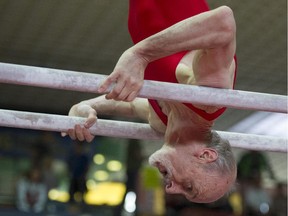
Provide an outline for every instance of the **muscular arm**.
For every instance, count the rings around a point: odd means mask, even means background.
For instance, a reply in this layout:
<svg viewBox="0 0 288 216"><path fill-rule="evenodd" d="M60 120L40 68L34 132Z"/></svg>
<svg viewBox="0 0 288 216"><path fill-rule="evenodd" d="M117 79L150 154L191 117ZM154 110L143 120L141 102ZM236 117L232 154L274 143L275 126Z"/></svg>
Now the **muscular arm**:
<svg viewBox="0 0 288 216"><path fill-rule="evenodd" d="M192 17L182 21L140 42L133 47L132 46L132 51L149 62L181 51L190 50L200 50L218 49L222 47L225 47L230 44L235 36L235 23L231 9L225 6L223 6L218 8ZM233 53L231 58L225 60L231 63L233 57Z"/></svg>
<svg viewBox="0 0 288 216"><path fill-rule="evenodd" d="M203 13L180 22L169 28L143 41L133 47L134 52L146 59L149 62L171 54L186 50L198 50L193 62L193 69L197 85L204 85L212 87L228 88L232 87L234 70L233 60L236 48L236 26L232 10L224 5L214 10Z"/></svg>
<svg viewBox="0 0 288 216"><path fill-rule="evenodd" d="M73 110L73 115L81 116L82 117L86 117L88 116L91 109L91 108L95 110L98 115L115 115L134 118L139 118L143 120L147 121L148 115L148 101L145 99L141 98L137 98L132 102L128 102L109 100L106 99L105 96L101 96L88 100L83 101L75 105L70 109Z"/></svg>
<svg viewBox="0 0 288 216"><path fill-rule="evenodd" d="M112 73L100 88L100 92L106 90L111 83L118 81L114 88L107 96L108 99L124 100L129 101L133 100L136 96L141 88L143 83L144 71L148 63L163 57L182 51L197 50L201 50L197 57L196 64L192 63L196 79L198 78L197 84L215 87L228 87L228 83L231 83L231 67L236 48L235 41L235 36L236 28L232 10L225 6L218 8L192 17L184 20L164 30L141 41L123 53L115 67ZM220 81L215 83L215 79Z"/></svg>
<svg viewBox="0 0 288 216"><path fill-rule="evenodd" d="M144 119L142 120L148 121L149 108L147 99L137 98L131 102L127 102L111 100L107 100L104 95L99 97L88 100L83 101L73 106L72 107L69 112L69 116L78 116L87 118L84 125L77 124L72 128L67 131L62 133L62 136L66 136L68 134L72 140L77 139L81 141L85 140L90 142L94 139L94 135L90 134L89 128L94 125L97 120L97 114L104 115L114 115L130 117Z"/></svg>

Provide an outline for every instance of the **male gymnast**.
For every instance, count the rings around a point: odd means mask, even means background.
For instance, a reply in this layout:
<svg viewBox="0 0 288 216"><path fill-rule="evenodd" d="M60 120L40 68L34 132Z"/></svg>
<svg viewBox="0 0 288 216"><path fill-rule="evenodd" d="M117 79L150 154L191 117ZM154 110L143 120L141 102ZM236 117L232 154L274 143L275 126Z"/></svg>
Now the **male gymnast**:
<svg viewBox="0 0 288 216"><path fill-rule="evenodd" d="M129 7L129 31L135 45L125 51L119 59L113 71L98 89L99 93L103 93L114 83L112 90L107 94L75 104L70 110L69 115L87 117L86 124L78 125L68 130L69 136L73 139L92 141L94 137L88 130L97 120L97 115L107 114L141 118L149 123L152 128L164 134L164 143L161 149L150 156L149 163L158 168L164 178L166 193L183 194L187 199L193 202L205 203L215 201L227 193L236 179L236 167L234 158L228 141L222 139L212 128L214 122L227 108L195 104L185 104L178 102L149 100L136 97L143 84L144 79L203 86L231 89L234 85L236 69L235 55L236 45L236 26L232 10L225 5L210 11L205 0L144 0L130 0Z"/></svg>

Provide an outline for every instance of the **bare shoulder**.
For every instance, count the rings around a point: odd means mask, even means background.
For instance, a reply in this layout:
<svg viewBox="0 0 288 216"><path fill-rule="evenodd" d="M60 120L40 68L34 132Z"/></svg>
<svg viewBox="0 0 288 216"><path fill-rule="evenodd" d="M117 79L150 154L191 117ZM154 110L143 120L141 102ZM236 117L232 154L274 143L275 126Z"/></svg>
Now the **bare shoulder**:
<svg viewBox="0 0 288 216"><path fill-rule="evenodd" d="M221 60L223 56L223 52L218 52L218 50L198 50L194 57L193 62L193 66L192 66L195 79L195 85L211 87L220 88L232 88L233 86L235 71L235 61L233 56L229 62L224 64Z"/></svg>
<svg viewBox="0 0 288 216"><path fill-rule="evenodd" d="M176 78L178 82L179 83L183 84L196 85L196 81L193 69L193 60L197 51L188 51L183 57L178 64L176 68L175 75L176 73Z"/></svg>
<svg viewBox="0 0 288 216"><path fill-rule="evenodd" d="M199 66L198 64L201 59L206 54L204 50L198 50L192 51L187 53L182 59L179 63L176 69L176 77L179 83L193 85L199 85L218 88L227 88L232 89L233 87L236 65L234 58L228 68L223 67L223 71L216 71L210 70L209 65L206 65L201 62L202 65ZM222 107L218 107L198 104L196 105L193 104L194 106L207 112L208 113L212 113L216 111Z"/></svg>

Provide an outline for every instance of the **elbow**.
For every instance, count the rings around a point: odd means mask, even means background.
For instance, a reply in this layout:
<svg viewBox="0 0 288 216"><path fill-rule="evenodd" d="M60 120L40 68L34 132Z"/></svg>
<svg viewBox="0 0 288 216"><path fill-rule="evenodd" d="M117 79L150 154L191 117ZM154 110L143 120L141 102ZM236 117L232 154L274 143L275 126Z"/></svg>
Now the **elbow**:
<svg viewBox="0 0 288 216"><path fill-rule="evenodd" d="M222 6L216 9L215 10L215 15L218 23L219 29L219 38L223 44L228 44L235 39L236 35L236 25L233 12L232 9L227 6Z"/></svg>

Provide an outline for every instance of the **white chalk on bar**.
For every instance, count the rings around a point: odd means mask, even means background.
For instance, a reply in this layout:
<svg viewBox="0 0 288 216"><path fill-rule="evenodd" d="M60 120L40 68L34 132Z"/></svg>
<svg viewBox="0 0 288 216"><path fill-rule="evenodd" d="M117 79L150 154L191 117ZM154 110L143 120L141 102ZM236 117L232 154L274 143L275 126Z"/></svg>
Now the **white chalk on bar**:
<svg viewBox="0 0 288 216"><path fill-rule="evenodd" d="M75 124L84 124L86 118L64 116L62 115L42 114L42 113L25 112L0 109L0 126L39 130L61 132L66 132L69 128L73 128ZM130 122L98 119L96 124L90 128L92 134L97 135L124 138L151 140L163 140L163 134L159 133L151 128L148 124ZM281 138L268 136L236 133L217 131L219 135L228 140L229 140L232 147L254 150L264 151L287 152L287 138Z"/></svg>
<svg viewBox="0 0 288 216"><path fill-rule="evenodd" d="M138 96L141 97L159 100L168 100L177 101L185 103L189 103L229 107L232 108L254 110L287 113L287 96L263 93L252 92L236 90L195 86L180 84L151 81L145 80L142 88ZM80 91L85 92L96 93L99 86L104 79L104 78L108 76L89 73L83 73L72 71L45 68L4 63L0 63L0 82L5 83L43 87L58 89Z"/></svg>
<svg viewBox="0 0 288 216"><path fill-rule="evenodd" d="M64 132L71 128L76 124L84 125L86 119L81 117L72 117L61 115L46 114L42 113L27 112L8 110L0 109L0 126L39 130L47 131ZM96 135L114 137L122 138L141 139L147 139L148 136L152 140L157 140L161 139L163 135L151 129L150 125L146 124L121 121L98 119L96 124L90 129L91 133Z"/></svg>

